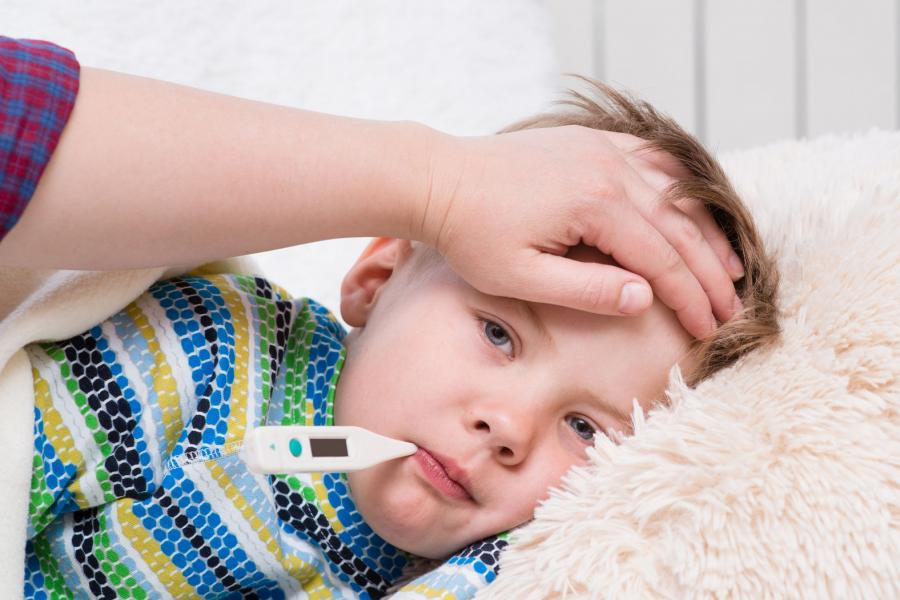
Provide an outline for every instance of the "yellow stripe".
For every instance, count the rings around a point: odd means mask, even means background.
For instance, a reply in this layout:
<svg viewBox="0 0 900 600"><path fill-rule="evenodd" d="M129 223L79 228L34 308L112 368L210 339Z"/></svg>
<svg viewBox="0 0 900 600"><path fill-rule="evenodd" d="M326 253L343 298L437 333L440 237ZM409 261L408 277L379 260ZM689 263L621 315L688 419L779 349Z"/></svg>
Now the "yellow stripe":
<svg viewBox="0 0 900 600"><path fill-rule="evenodd" d="M231 315L234 329L234 337L235 357L233 365L233 379L231 386L230 406L225 444L241 441L245 435L249 380L248 376L249 356L249 344L253 342L249 334L249 328L244 306L238 293L233 289L231 281L225 276L212 276L208 279L219 289Z"/></svg>
<svg viewBox="0 0 900 600"><path fill-rule="evenodd" d="M59 457L64 463L75 464L78 468L79 473L84 473L83 457L73 442L71 433L64 423L60 414L55 408L48 383L41 375L36 367L33 372L35 395L35 404L40 409L44 423L44 433L51 442Z"/></svg>
<svg viewBox="0 0 900 600"><path fill-rule="evenodd" d="M167 443L166 448L162 449L165 455L169 454L174 448L182 429L182 415L176 383L171 367L168 363L161 349L154 330L146 316L134 302L126 308L126 313L134 322L145 341L154 361L154 365L150 369L149 374L153 381L153 386L161 412L164 430L164 436Z"/></svg>
<svg viewBox="0 0 900 600"><path fill-rule="evenodd" d="M411 592L420 594L430 598L440 598L444 600L456 600L456 596L450 591L442 589L436 589L420 583L413 586L408 585L401 588L398 592Z"/></svg>
<svg viewBox="0 0 900 600"><path fill-rule="evenodd" d="M301 365L300 372L296 374L300 380L301 387L296 388L299 392L306 410L306 425L313 425L315 420L315 414L316 404L312 399L307 396L308 370L309 358L313 345L313 337L317 324L316 317L307 301L303 306L304 317L306 320L302 331L304 336L301 338L302 352L306 358L305 362Z"/></svg>
<svg viewBox="0 0 900 600"><path fill-rule="evenodd" d="M178 567L172 563L168 556L163 552L160 545L140 522L131 510L134 500L130 498L125 498L116 502L117 518L125 535L149 569L155 574L171 596L181 598L188 598L197 597L196 589L188 582Z"/></svg>
<svg viewBox="0 0 900 600"><path fill-rule="evenodd" d="M215 461L207 461L204 463L213 478L222 489L228 499L241 514L271 555L276 558L289 575L300 583L311 598L332 598L330 591L325 585L321 575L314 566L293 555L285 555L279 543L270 533L223 468Z"/></svg>
<svg viewBox="0 0 900 600"><path fill-rule="evenodd" d="M83 455L74 444L71 431L66 427L60 414L55 407L48 382L43 378L37 368L32 368L35 397L35 405L40 409L44 424L44 432L56 451L61 461L66 464L74 464L76 468L76 474L68 488L79 508L88 508L90 504L81 490L80 482L82 477L86 472Z"/></svg>
<svg viewBox="0 0 900 600"><path fill-rule="evenodd" d="M207 278L212 275L223 274L222 265L220 262L213 262L209 263L206 263L189 271L185 273L180 277L202 277Z"/></svg>
<svg viewBox="0 0 900 600"><path fill-rule="evenodd" d="M269 281L269 283L275 293L280 296L282 300L288 301L292 300L291 294L284 288L275 283Z"/></svg>
<svg viewBox="0 0 900 600"><path fill-rule="evenodd" d="M344 530L344 526L340 521L337 516L335 508L329 503L327 490L324 484L324 478L322 473L312 473L311 476L314 490L318 499L320 508L337 534Z"/></svg>

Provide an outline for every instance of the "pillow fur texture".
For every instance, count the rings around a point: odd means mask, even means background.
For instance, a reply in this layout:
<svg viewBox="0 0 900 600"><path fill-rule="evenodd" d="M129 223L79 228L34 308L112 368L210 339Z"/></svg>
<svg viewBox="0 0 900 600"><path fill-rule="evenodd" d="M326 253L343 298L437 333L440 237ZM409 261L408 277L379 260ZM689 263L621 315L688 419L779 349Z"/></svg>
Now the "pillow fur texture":
<svg viewBox="0 0 900 600"><path fill-rule="evenodd" d="M757 220L767 247L777 255L782 277L778 300L782 339L774 345L751 354L692 389L686 388L677 369L672 370L667 393L672 405L635 416L636 433L619 446L601 439L586 467L573 469L538 509L534 520L519 530L514 546L503 556L499 578L479 595L480 599L537 598L900 598L900 136L900 132L872 132L861 135L782 143L722 157L724 167Z"/></svg>

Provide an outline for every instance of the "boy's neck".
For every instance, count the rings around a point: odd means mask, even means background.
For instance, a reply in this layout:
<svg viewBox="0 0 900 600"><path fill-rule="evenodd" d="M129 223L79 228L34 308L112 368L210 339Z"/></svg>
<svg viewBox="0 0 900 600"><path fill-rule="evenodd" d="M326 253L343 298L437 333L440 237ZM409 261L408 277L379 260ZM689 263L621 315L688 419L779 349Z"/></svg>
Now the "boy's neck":
<svg viewBox="0 0 900 600"><path fill-rule="evenodd" d="M317 544L329 561L331 570L345 581L352 581L364 588L383 592L400 577L411 556L386 542L365 523L354 502L344 473L272 475L269 480L280 519ZM311 299L295 301L283 356L264 421L266 425L301 425L330 426L334 424L334 394L346 354L342 341L347 333L329 311Z"/></svg>

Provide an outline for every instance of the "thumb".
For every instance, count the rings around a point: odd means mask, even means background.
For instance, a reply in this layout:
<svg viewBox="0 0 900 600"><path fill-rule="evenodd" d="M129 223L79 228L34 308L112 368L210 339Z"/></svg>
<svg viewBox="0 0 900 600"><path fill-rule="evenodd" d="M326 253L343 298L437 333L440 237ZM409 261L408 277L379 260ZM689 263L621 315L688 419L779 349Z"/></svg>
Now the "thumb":
<svg viewBox="0 0 900 600"><path fill-rule="evenodd" d="M547 253L541 253L528 272L527 279L521 282L522 290L517 290L512 294L530 301L564 306L579 310L608 315L637 315L652 305L653 296L650 286L644 279L622 268L594 262L584 262Z"/></svg>

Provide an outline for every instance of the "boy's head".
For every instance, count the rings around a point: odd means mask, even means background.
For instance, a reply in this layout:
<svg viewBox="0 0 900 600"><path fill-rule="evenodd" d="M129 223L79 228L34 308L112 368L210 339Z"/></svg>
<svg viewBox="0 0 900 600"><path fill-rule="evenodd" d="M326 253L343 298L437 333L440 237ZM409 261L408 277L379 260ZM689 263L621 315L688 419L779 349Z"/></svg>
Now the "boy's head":
<svg viewBox="0 0 900 600"><path fill-rule="evenodd" d="M673 311L657 300L640 317L612 317L481 294L457 276L434 249L402 239L381 238L374 240L347 274L342 285L342 316L355 329L346 337L347 357L335 396L335 424L362 426L390 437L413 442L422 449L416 455L348 475L356 505L369 525L388 542L420 556L440 558L480 538L511 528L532 518L535 506L571 466L585 463L595 436L629 433L633 398L645 409L663 400L670 368L677 363L692 386L778 334L774 308L777 274L746 211L713 158L685 132L646 104L631 100L597 83L600 98L596 101L575 93L568 103L575 111L535 117L504 131L572 124L635 135L678 158L691 175L668 191L667 200L688 196L704 201L744 261L746 276L735 285L745 310L705 340L694 340L681 326ZM567 254L571 259L615 264L612 258L590 247L577 246ZM445 470L456 483L442 482Z"/></svg>

